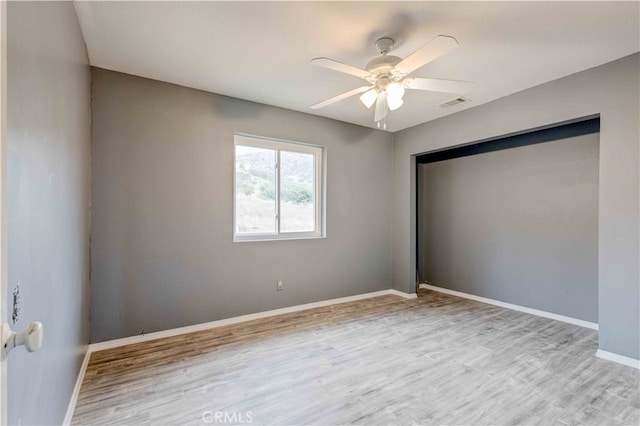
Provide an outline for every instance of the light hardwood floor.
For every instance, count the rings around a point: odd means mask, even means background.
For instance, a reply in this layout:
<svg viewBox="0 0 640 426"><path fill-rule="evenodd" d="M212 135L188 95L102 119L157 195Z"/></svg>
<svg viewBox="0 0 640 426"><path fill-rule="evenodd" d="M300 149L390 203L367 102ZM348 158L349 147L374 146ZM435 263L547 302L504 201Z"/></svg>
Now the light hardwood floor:
<svg viewBox="0 0 640 426"><path fill-rule="evenodd" d="M597 331L430 291L422 291L419 299L408 300L392 295L325 307L97 352L91 356L72 424L223 424L248 424L360 424L640 424L640 371L596 358Z"/></svg>

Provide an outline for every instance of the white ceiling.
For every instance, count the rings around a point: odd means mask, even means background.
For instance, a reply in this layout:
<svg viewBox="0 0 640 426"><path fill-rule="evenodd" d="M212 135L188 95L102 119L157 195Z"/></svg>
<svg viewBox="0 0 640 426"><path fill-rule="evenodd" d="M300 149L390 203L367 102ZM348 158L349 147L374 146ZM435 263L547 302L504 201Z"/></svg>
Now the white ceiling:
<svg viewBox="0 0 640 426"><path fill-rule="evenodd" d="M375 127L372 110L367 110L355 97L319 110L310 110L310 105L362 85L361 79L311 65L311 58L325 56L360 67L378 54L373 42L383 35L398 39L393 54L403 58L438 34L454 36L460 44L455 50L417 70L412 76L475 81L474 89L466 95L473 102L450 109L441 109L437 105L456 96L440 93L407 91L404 106L388 117L388 130L396 131L499 98L637 52L640 44L639 2L178 2L116 2L76 1L76 8L87 46L91 65L371 127Z"/></svg>

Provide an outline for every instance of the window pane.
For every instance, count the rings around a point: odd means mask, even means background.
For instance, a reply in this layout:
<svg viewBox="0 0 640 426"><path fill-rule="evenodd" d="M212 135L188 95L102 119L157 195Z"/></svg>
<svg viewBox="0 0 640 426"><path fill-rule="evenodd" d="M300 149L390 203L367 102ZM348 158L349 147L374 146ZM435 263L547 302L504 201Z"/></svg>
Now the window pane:
<svg viewBox="0 0 640 426"><path fill-rule="evenodd" d="M310 232L315 230L315 163L313 154L281 151L280 156L280 232Z"/></svg>
<svg viewBox="0 0 640 426"><path fill-rule="evenodd" d="M276 230L276 172L275 168L276 160L276 151L274 150L236 145L235 149L236 161L236 233L241 234L274 234Z"/></svg>

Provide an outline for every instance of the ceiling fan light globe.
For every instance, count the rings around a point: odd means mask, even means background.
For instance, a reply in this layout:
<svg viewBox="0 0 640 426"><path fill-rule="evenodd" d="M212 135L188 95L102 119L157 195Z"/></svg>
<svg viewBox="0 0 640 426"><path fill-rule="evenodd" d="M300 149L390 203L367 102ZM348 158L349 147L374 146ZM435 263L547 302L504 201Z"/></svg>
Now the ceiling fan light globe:
<svg viewBox="0 0 640 426"><path fill-rule="evenodd" d="M393 111L398 109L399 108L403 105L403 99L400 97L395 97L387 96L387 101L389 108L389 110Z"/></svg>
<svg viewBox="0 0 640 426"><path fill-rule="evenodd" d="M370 109L375 102L376 102L378 95L377 91L374 89L372 89L362 94L360 97L361 102L365 105L366 108Z"/></svg>
<svg viewBox="0 0 640 426"><path fill-rule="evenodd" d="M405 89L403 85L399 83L395 82L393 82L386 87L387 94L389 98L393 98L401 100L405 92Z"/></svg>

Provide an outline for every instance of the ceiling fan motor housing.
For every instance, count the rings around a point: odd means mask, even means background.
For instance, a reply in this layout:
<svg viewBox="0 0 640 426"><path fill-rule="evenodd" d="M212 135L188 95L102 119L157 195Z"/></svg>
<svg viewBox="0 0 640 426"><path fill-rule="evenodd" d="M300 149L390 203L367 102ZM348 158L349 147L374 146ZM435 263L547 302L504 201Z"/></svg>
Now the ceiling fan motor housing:
<svg viewBox="0 0 640 426"><path fill-rule="evenodd" d="M387 55L383 55L372 60L368 62L366 66L366 70L372 75L376 77L387 75L391 75L393 70L395 66L403 60L397 56Z"/></svg>

